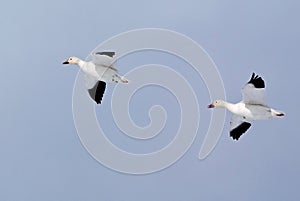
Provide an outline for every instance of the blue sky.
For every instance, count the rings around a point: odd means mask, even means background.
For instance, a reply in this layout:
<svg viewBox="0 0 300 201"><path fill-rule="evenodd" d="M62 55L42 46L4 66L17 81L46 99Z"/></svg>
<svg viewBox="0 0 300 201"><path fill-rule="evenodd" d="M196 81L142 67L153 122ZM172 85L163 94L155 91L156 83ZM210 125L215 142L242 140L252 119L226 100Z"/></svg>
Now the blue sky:
<svg viewBox="0 0 300 201"><path fill-rule="evenodd" d="M30 0L25 2L3 2L0 20L2 26L0 51L2 60L0 87L2 92L0 109L1 113L0 158L0 200L16 201L55 200L174 200L226 200L299 200L299 171L300 165L298 143L300 139L297 126L299 109L299 59L300 29L298 25L300 3L296 1L219 1L130 1L52 1L43 2ZM230 116L227 112L226 124L218 144L212 153L204 160L198 160L198 153L209 125L211 113L206 107L210 100L206 86L201 79L194 76L192 72L183 71L180 67L183 63L176 58L166 61L170 56L153 53L133 54L117 63L122 74L140 65L156 62L169 65L189 79L197 94L201 117L200 127L193 145L179 161L165 170L151 174L138 176L119 173L107 168L92 158L82 145L75 129L72 112L72 92L78 69L73 66L62 66L61 62L68 57L74 55L84 58L100 43L117 34L133 29L150 27L169 29L183 34L191 38L204 48L216 64L224 82L227 101L238 102L241 97L240 90L253 71L263 76L266 82L269 105L282 110L287 114L285 118L268 121L256 122L242 139L235 143L228 134ZM131 111L132 118L139 125L144 126L150 123L146 112L154 104L161 104L170 113L166 127L160 137L142 145L128 137L120 134L113 121L109 105L111 94L114 86L110 85L105 95L105 102L96 108L98 119L104 123L103 129L109 133L107 137L117 146L129 151L138 152L153 151L169 142L173 137L174 127L179 121L174 117L178 112L177 103L172 95L160 88L146 88L135 95L132 100Z"/></svg>

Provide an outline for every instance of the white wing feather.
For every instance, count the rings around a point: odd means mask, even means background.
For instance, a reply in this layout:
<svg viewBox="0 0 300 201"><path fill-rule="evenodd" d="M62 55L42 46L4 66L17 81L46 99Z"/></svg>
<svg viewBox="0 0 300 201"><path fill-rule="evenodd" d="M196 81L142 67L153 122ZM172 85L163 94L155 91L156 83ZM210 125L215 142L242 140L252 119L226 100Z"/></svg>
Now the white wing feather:
<svg viewBox="0 0 300 201"><path fill-rule="evenodd" d="M243 100L243 102L249 104L253 104L266 105L265 102L266 95L265 88L256 88L252 85L254 84L246 84L242 90Z"/></svg>
<svg viewBox="0 0 300 201"><path fill-rule="evenodd" d="M238 126L245 121L242 117L242 116L234 114L233 114L230 121L230 131L237 127Z"/></svg>
<svg viewBox="0 0 300 201"><path fill-rule="evenodd" d="M113 65L114 61L115 60L111 57L106 55L102 55L94 53L93 55L92 53L92 62L97 65L109 67Z"/></svg>
<svg viewBox="0 0 300 201"><path fill-rule="evenodd" d="M86 88L89 89L93 88L94 87L98 80L94 77L91 76L87 74L84 74L84 79Z"/></svg>

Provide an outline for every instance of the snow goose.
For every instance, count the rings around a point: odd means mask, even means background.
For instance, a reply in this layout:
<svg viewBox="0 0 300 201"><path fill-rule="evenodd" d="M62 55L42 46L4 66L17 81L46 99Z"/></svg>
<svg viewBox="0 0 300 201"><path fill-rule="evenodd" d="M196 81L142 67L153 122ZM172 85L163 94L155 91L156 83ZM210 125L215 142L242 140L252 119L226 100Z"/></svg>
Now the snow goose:
<svg viewBox="0 0 300 201"><path fill-rule="evenodd" d="M113 59L115 52L97 52L92 54L92 61L84 61L76 57L71 57L66 61L62 64L77 64L84 73L85 82L90 96L97 104L101 103L106 86L106 82L112 82L117 83L121 82L124 83L128 83L128 80L118 74L118 71L113 64L114 60Z"/></svg>
<svg viewBox="0 0 300 201"><path fill-rule="evenodd" d="M242 134L246 132L250 127L252 121L257 120L261 120L270 119L276 117L280 117L284 116L284 113L276 110L269 107L265 104L265 84L263 79L254 73L253 73L249 82L244 86L242 90L243 100L240 102L235 104L231 103L221 100L217 100L213 101L214 102L207 107L212 108L219 107L228 109L233 115L230 122L230 135L234 140L238 140Z"/></svg>

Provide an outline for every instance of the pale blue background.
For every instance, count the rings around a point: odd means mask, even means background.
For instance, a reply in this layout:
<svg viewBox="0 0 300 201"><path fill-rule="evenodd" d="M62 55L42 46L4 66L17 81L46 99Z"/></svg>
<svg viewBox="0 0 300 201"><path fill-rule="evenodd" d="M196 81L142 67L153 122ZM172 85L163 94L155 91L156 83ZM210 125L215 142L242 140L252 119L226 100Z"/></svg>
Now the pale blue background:
<svg viewBox="0 0 300 201"><path fill-rule="evenodd" d="M156 200L188 201L203 200L250 200L300 200L299 170L300 166L299 149L299 87L300 4L298 0L240 1L223 1L219 0L205 1L95 1L89 0L80 2L55 0L46 2L29 0L21 2L8 1L2 3L0 15L1 29L0 46L1 60L0 75L1 98L0 137L0 200L6 201L101 200L113 201ZM267 83L269 105L284 111L287 115L284 119L261 122L257 122L239 142L233 142L228 135L229 113L222 136L216 148L208 158L202 161L196 159L210 120L210 112L205 106L210 102L207 90L201 79L179 68L181 61L174 57L169 63L158 53L133 54L119 63L121 73L125 73L138 65L156 62L172 66L190 80L199 100L201 115L201 125L195 142L185 156L174 165L160 172L148 175L135 176L118 173L103 166L93 159L81 144L74 127L71 108L73 85L78 69L73 66L62 67L61 62L68 57L74 55L84 58L100 43L112 36L131 29L153 27L170 29L184 34L196 41L205 49L216 63L224 81L228 101L240 101L240 89L254 71L263 76ZM108 137L118 146L126 150L140 152L154 151L167 143L174 137L172 125L177 125L176 118L168 118L169 123L164 136L145 146L123 135L117 135L108 107L113 84L107 90L103 104L97 107L98 119L109 122L103 130L110 131ZM158 103L164 105L171 115L178 113L177 103L173 96L159 88L146 88L134 97L131 113L137 124L146 126L148 122L147 113L149 106Z"/></svg>

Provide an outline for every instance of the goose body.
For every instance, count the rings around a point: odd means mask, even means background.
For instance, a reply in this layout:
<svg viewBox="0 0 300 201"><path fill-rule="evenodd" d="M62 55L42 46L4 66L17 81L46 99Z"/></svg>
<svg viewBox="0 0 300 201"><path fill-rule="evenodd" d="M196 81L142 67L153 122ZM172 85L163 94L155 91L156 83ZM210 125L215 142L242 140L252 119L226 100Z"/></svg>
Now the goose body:
<svg viewBox="0 0 300 201"><path fill-rule="evenodd" d="M230 135L234 140L238 140L242 134L246 132L250 127L252 122L256 120L265 120L284 116L284 113L269 107L265 103L265 85L263 79L253 73L250 81L246 84L242 90L243 100L237 104L227 102L222 100L216 100L211 104L207 107L212 108L219 107L228 109L233 115L230 122Z"/></svg>
<svg viewBox="0 0 300 201"><path fill-rule="evenodd" d="M76 57L71 57L66 61L62 64L77 64L84 73L85 82L88 92L90 96L97 104L101 103L106 86L106 82L120 83L118 82L124 83L128 83L128 80L118 74L118 70L116 68L113 64L114 60L112 59L116 52L97 52L92 55L92 61L84 61Z"/></svg>

